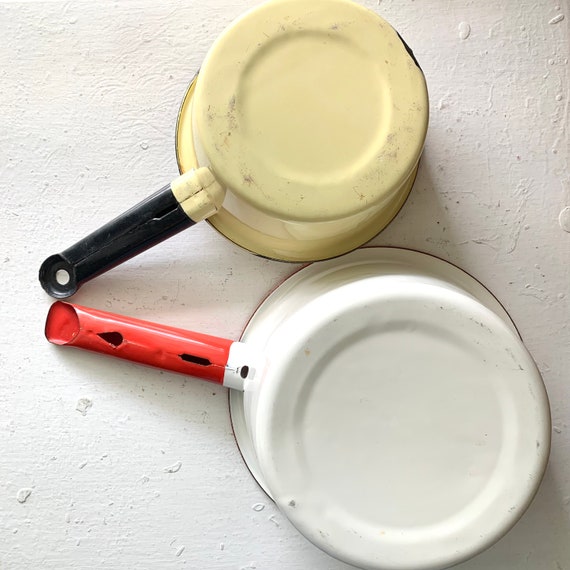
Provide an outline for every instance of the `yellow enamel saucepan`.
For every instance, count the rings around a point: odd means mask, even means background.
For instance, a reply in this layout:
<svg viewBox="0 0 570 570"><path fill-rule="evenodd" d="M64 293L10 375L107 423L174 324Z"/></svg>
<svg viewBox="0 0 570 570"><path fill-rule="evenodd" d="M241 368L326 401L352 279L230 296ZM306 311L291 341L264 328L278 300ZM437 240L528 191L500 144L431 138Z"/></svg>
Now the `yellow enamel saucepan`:
<svg viewBox="0 0 570 570"><path fill-rule="evenodd" d="M46 259L38 274L43 288L56 299L71 296L83 283L204 218L231 241L257 254L280 260L300 262L335 257L361 246L386 226L402 206L412 186L425 139L428 121L428 98L424 76L413 55L395 30L377 14L347 0L271 0L253 9L231 24L211 47L201 69L184 98L177 125L176 148L181 175L158 192L62 252Z"/></svg>

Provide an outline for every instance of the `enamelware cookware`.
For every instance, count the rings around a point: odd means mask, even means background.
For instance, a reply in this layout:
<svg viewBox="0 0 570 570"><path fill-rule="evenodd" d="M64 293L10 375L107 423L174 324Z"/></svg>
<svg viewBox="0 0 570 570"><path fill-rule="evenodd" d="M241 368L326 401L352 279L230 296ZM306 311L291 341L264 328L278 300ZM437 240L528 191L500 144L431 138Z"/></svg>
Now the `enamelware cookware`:
<svg viewBox="0 0 570 570"><path fill-rule="evenodd" d="M364 248L341 257L307 266L285 281L256 310L238 342L199 334L60 302L53 304L46 325L46 337L56 344L76 346L195 376L229 386L232 421L238 445L252 474L289 520L309 541L338 559L366 570L437 570L465 561L495 543L514 525L528 507L541 482L550 450L550 414L546 391L539 372L503 306L479 282L451 264L425 254L393 248Z"/></svg>
<svg viewBox="0 0 570 570"><path fill-rule="evenodd" d="M413 185L428 125L428 98L424 76L413 55L395 30L375 13L347 0L271 0L253 9L231 24L212 46L183 100L176 131L176 155L181 175L158 192L61 253L46 258L38 275L43 288L56 299L70 296L83 283L204 218L229 239L254 253L276 259L296 262L331 258L357 248L382 230L398 212Z"/></svg>

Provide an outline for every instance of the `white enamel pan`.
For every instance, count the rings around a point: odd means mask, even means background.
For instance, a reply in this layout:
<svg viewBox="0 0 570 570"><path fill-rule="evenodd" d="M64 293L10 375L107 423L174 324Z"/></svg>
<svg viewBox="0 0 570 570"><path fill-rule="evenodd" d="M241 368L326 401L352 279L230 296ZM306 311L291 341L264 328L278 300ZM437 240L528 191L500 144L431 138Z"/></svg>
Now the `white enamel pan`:
<svg viewBox="0 0 570 570"><path fill-rule="evenodd" d="M495 543L514 525L528 507L542 479L550 450L550 419L548 399L541 376L504 308L480 283L456 267L431 256L407 250L387 248L365 248L336 259L307 266L288 279L268 297L251 318L239 342L192 333L59 302L52 305L45 332L53 343L73 345L201 377L230 387L230 407L237 443L252 474L289 520L307 539L334 557L365 570L439 570L470 558Z"/></svg>

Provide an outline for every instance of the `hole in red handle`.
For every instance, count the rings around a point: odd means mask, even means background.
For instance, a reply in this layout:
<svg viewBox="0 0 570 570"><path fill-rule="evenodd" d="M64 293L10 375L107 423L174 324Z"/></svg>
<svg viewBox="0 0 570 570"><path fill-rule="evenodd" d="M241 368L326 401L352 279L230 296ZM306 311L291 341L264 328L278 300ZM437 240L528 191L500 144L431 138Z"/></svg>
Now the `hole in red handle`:
<svg viewBox="0 0 570 570"><path fill-rule="evenodd" d="M124 339L121 333L117 332L105 332L103 333L98 333L99 338L100 337L109 344L113 347L116 348L122 344Z"/></svg>
<svg viewBox="0 0 570 570"><path fill-rule="evenodd" d="M51 343L59 345L64 345L72 342L79 333L80 329L79 318L73 306L67 303L58 301L51 306L46 320L45 333L46 337Z"/></svg>
<svg viewBox="0 0 570 570"><path fill-rule="evenodd" d="M193 355L185 353L184 353L179 355L179 356L182 360L202 366L209 366L212 364L210 360L206 358L200 357Z"/></svg>

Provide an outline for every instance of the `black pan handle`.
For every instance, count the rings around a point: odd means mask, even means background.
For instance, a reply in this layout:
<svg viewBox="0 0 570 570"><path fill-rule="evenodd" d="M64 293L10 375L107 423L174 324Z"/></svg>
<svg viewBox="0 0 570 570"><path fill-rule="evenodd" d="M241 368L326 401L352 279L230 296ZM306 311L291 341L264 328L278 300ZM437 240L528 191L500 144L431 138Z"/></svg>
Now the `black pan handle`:
<svg viewBox="0 0 570 570"><path fill-rule="evenodd" d="M225 194L224 190L216 180L208 168L201 168L186 173L130 209L62 252L48 257L41 266L39 272L39 280L45 291L54 298L65 298L74 294L82 284L215 213L219 210Z"/></svg>

